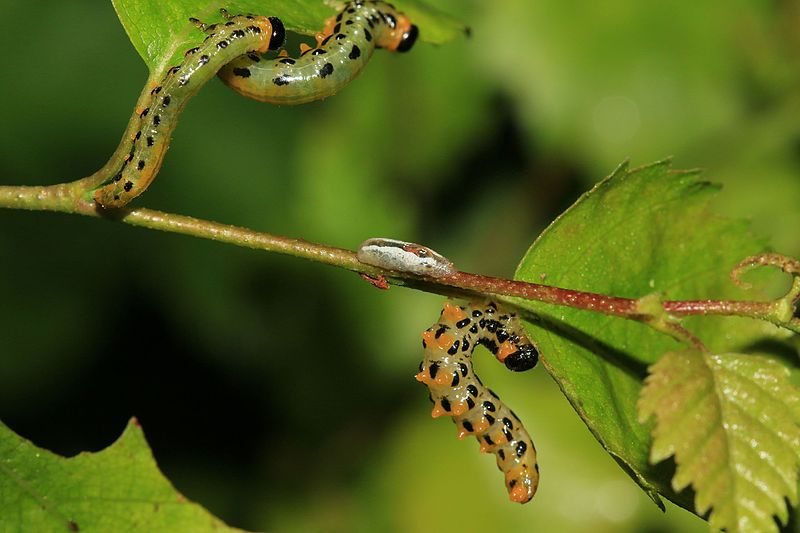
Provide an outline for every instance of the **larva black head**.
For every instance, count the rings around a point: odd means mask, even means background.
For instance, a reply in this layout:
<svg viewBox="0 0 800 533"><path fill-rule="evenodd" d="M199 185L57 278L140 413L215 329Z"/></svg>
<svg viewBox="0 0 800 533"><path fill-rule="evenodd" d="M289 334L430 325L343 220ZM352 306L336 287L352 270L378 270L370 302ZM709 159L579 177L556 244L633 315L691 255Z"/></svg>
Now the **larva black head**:
<svg viewBox="0 0 800 533"><path fill-rule="evenodd" d="M418 37L419 33L418 27L416 25L412 24L407 32L404 33L396 49L397 52L406 52L410 50L413 46Z"/></svg>
<svg viewBox="0 0 800 533"><path fill-rule="evenodd" d="M272 33L268 47L271 50L277 50L283 46L285 39L285 28L282 22L276 17L268 17L272 28Z"/></svg>
<svg viewBox="0 0 800 533"><path fill-rule="evenodd" d="M507 356L504 361L505 366L511 371L518 372L529 370L533 368L538 362L538 353L535 347L531 344L520 345L517 351Z"/></svg>

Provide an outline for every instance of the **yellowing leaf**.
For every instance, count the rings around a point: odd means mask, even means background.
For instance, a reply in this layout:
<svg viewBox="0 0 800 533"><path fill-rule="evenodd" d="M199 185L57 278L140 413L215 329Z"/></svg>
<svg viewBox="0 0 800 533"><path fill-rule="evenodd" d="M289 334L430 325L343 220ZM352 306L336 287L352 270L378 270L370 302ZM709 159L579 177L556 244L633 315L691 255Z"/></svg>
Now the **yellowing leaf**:
<svg viewBox="0 0 800 533"><path fill-rule="evenodd" d="M640 420L645 421L654 414L656 421L650 458L653 464L674 455L678 467L671 484L677 492L691 484L695 491L695 510L702 515L710 510L709 523L712 529L725 529L729 532L777 532L776 514L784 524L789 516L784 498L797 505L797 471L800 460L800 392L789 382L789 370L778 362L759 356L731 353L710 355L694 350L667 353L652 366L639 402Z"/></svg>
<svg viewBox="0 0 800 533"><path fill-rule="evenodd" d="M96 531L123 531L172 532L179 531L231 533L239 529L230 528L199 505L188 500L174 488L158 469L140 427L132 421L118 440L106 449L96 453L82 453L72 458L64 458L35 446L0 423L0 532Z"/></svg>

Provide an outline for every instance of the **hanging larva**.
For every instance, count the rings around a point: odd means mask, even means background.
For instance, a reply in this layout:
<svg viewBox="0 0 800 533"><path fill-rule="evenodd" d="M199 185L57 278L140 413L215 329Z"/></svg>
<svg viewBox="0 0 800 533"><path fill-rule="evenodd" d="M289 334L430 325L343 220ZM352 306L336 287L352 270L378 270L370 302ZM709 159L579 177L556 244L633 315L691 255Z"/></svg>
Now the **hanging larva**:
<svg viewBox="0 0 800 533"><path fill-rule="evenodd" d="M509 497L513 502L526 503L532 499L538 487L539 473L535 448L529 435L518 418L492 391L485 387L474 372L471 357L476 344L483 344L512 370L522 371L532 368L538 360L538 353L525 335L515 315L501 311L493 301L481 306L471 305L460 307L447 302L437 323L423 333L423 344L425 355L416 379L429 387L431 400L434 404L432 417L451 416L458 429L458 439L473 434L480 444L480 451L495 453L498 467L504 474Z"/></svg>
<svg viewBox="0 0 800 533"><path fill-rule="evenodd" d="M208 35L202 44L185 52L183 62L168 69L163 79L158 83L143 90L122 142L110 161L100 172L107 173L107 184L95 191L95 200L106 209L122 207L144 191L157 174L167 150L179 114L188 101L210 79L214 76L220 67L234 58L251 51L265 52L269 49L278 49L284 42L284 27L278 18L248 15L231 16L224 10L220 10L227 21L219 24L206 25L195 19L190 20Z"/></svg>
<svg viewBox="0 0 800 533"><path fill-rule="evenodd" d="M359 74L376 48L384 48L391 51L404 52L410 50L418 35L418 30L405 15L399 12L389 3L371 0L355 0L346 4L338 15L326 21L324 28L316 37L317 44L315 48L301 47L301 56L293 59L283 52L278 58L267 60L254 53L235 59L220 69L219 76L226 84L238 92L250 98L275 104L293 105L305 103L333 95Z"/></svg>
<svg viewBox="0 0 800 533"><path fill-rule="evenodd" d="M161 82L144 87L122 140L112 157L91 179L100 181L101 187L95 191L94 198L103 208L121 208L146 189L158 173L181 111L188 101L217 71L224 82L245 96L272 103L299 104L333 95L360 72L376 47L403 52L411 48L418 34L417 27L388 3L369 0L356 0L346 4L340 13L327 21L324 30L317 35L318 48L306 50L297 60L284 55L274 60L263 60L259 54L282 47L285 34L283 25L278 18L249 15L231 16L222 8L226 23L207 25L195 19L189 19L208 35L202 45L186 50L184 62L168 69Z"/></svg>
<svg viewBox="0 0 800 533"><path fill-rule="evenodd" d="M445 277L455 274L457 270L453 263L440 254L429 248L418 244L387 238L372 238L362 242L357 251L357 257L359 261L365 264L386 269L432 277Z"/></svg>

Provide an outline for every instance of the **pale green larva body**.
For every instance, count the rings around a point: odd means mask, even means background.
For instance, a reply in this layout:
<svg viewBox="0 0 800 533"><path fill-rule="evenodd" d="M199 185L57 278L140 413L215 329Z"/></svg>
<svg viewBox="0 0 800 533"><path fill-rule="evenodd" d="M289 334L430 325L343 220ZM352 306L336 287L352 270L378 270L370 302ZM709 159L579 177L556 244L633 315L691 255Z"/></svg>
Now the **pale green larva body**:
<svg viewBox="0 0 800 533"><path fill-rule="evenodd" d="M391 51L405 52L412 47L418 35L417 27L404 15L386 2L371 0L355 0L346 4L337 16L328 20L323 31L316 35L317 43L316 48L306 48L297 59L282 55L275 59L265 59L254 53L235 59L220 69L219 76L225 83L238 92L250 98L274 104L287 105L301 104L327 97L339 91L361 72L376 48L384 48Z"/></svg>
<svg viewBox="0 0 800 533"><path fill-rule="evenodd" d="M162 81L142 93L133 116L126 131L126 136L112 158L101 171L107 173L106 184L95 191L95 200L106 209L122 207L144 191L159 171L180 113L191 97L195 95L206 82L215 76L220 67L234 58L251 51L264 51L282 46L284 33L282 22L275 18L247 15L232 16L223 11L228 22L211 25L205 25L193 19L194 23L208 34L202 45L186 51L183 62L168 69Z"/></svg>

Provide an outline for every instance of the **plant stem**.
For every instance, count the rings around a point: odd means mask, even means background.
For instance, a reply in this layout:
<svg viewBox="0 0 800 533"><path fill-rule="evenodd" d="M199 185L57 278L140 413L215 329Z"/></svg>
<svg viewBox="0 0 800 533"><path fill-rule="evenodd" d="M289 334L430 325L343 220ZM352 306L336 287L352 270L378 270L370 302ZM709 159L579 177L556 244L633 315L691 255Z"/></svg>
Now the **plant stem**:
<svg viewBox="0 0 800 533"><path fill-rule="evenodd" d="M114 211L102 211L93 201L85 198L84 179L75 182L46 187L0 186L0 208L54 211L118 220L130 225L192 236L254 249L291 255L369 275L375 278L381 276L393 284L407 286L438 294L475 296L488 295L515 297L574 308L588 310L644 322L650 321L654 317L638 308L639 300L462 272L443 278L424 278L410 274L385 270L360 263L353 251L310 242L303 239L278 236L241 227L142 208L127 208ZM776 302L721 300L661 301L662 309L671 316L704 315L736 315L766 320L800 333L800 318L776 318ZM776 265L775 260L768 261L749 258L742 263Z"/></svg>

